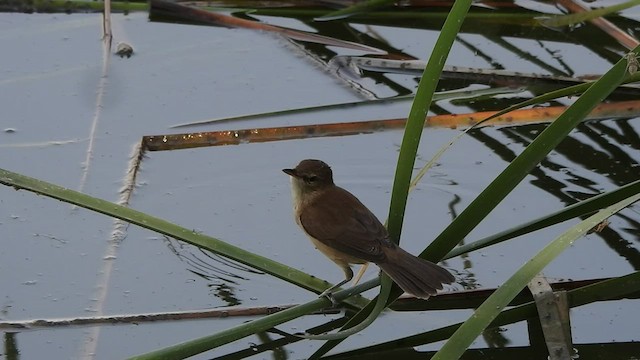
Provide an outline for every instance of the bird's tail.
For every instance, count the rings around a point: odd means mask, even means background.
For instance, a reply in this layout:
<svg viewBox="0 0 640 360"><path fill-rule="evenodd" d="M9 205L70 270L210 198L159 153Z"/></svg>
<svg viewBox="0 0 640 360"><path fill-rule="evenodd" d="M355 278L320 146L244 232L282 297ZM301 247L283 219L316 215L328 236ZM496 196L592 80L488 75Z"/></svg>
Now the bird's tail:
<svg viewBox="0 0 640 360"><path fill-rule="evenodd" d="M387 261L383 262L377 264L386 274L406 292L420 298L426 299L435 294L443 288L442 284L447 284L452 283L455 279L447 270L431 262L412 255L397 246L394 250L387 253Z"/></svg>

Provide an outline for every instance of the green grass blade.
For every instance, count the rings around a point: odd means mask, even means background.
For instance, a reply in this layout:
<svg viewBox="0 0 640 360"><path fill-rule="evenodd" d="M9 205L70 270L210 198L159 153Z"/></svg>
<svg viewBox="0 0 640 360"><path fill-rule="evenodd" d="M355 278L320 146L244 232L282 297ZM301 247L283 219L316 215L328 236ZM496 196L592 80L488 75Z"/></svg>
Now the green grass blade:
<svg viewBox="0 0 640 360"><path fill-rule="evenodd" d="M361 322L356 324L352 327L340 331L336 333L316 335L306 335L301 337L312 340L339 340L344 339L363 330L374 322L382 311L386 308L386 301L380 300L381 299L388 299L391 290L392 284L389 278L388 282L383 280L380 292L374 307L370 314Z"/></svg>
<svg viewBox="0 0 640 360"><path fill-rule="evenodd" d="M604 280L600 282L575 289L569 290L567 293L570 307L573 308L600 301L623 297L640 291L640 270L617 278ZM338 358L343 359L352 357L359 358L365 358L381 352L397 349L401 347L412 347L439 342L450 338L453 334L463 323L457 323L423 333L396 339L366 347L326 357L328 359ZM529 302L501 312L489 326L493 327L502 326L522 321L537 316L536 306L534 302Z"/></svg>
<svg viewBox="0 0 640 360"><path fill-rule="evenodd" d="M421 137L425 119L446 60L450 50L471 4L471 0L456 0L444 24L439 37L434 47L424 72L419 83L415 98L408 117L400 150L392 191L388 224L389 233L392 239L397 242L400 238L406 204L417 151Z"/></svg>
<svg viewBox="0 0 640 360"><path fill-rule="evenodd" d="M598 104L624 81L626 74L626 60L622 59L600 79L592 84L577 101L556 120L547 127L520 155L513 160L501 174L479 194L477 198L420 254L430 260L439 260L446 254L470 232L523 180L527 174L549 154L582 120Z"/></svg>
<svg viewBox="0 0 640 360"><path fill-rule="evenodd" d="M471 4L471 0L456 0L443 26L442 30L430 56L428 63L422 76L406 123L393 185L388 223L388 230L392 241L398 243L401 235L401 231L414 164L426 116L438 83L441 73L450 50ZM380 304L387 305L401 294L396 286L388 296L379 296L357 314L344 326L345 330L361 322L378 316L377 310L385 308ZM330 340L312 355L311 359L319 358L338 344L341 340ZM381 281L384 289L391 280L384 274Z"/></svg>
<svg viewBox="0 0 640 360"><path fill-rule="evenodd" d="M269 329L280 324L322 309L331 304L327 298L322 297L307 303L290 308L277 313L260 318L211 335L188 341L158 350L130 358L135 360L170 359L180 359L196 355L243 338ZM333 296L339 301L344 300L356 293L368 290L374 286L362 284L351 289L344 290L334 293Z"/></svg>
<svg viewBox="0 0 640 360"><path fill-rule="evenodd" d="M49 183L5 170L0 168L0 183L18 189L24 189L107 215L189 243L249 266L311 291L319 293L331 285L327 282L293 268L259 255L244 250L217 239L174 224L169 222L129 208ZM366 304L365 299L357 298L352 304L362 306Z"/></svg>
<svg viewBox="0 0 640 360"><path fill-rule="evenodd" d="M543 17L537 18L541 25L552 28L557 28L563 26L572 25L583 22L617 12L639 5L640 5L640 0L631 0L626 2L597 9L573 14L548 17Z"/></svg>
<svg viewBox="0 0 640 360"><path fill-rule="evenodd" d="M631 183L614 190L594 196L590 198L571 205L561 210L509 229L471 243L460 246L449 252L443 259L447 259L484 248L516 237L578 217L590 214L603 208L611 205L640 191L640 180Z"/></svg>
<svg viewBox="0 0 640 360"><path fill-rule="evenodd" d="M546 102L552 100L585 92L592 84L592 82L587 82L587 83L575 85L560 89L548 92L530 99L510 106L482 120L476 124L476 126L482 123L510 112L528 106ZM640 81L640 73L628 77L621 83L625 84Z"/></svg>
<svg viewBox="0 0 640 360"><path fill-rule="evenodd" d="M394 97L360 101L313 106L250 114L227 117L223 117L178 124L170 126L170 128L178 128L216 124L247 120L258 119L264 120L269 118L287 116L297 114L309 114L317 112L365 107L383 106L394 103L404 101L408 102L413 100L415 94L409 94ZM521 89L504 87L500 88L480 89L471 91L467 90L458 90L435 93L433 97L434 101L449 99L457 99L462 105L464 100L474 99L476 97L489 97L493 95L501 95L523 91ZM640 73L638 77L640 80Z"/></svg>
<svg viewBox="0 0 640 360"><path fill-rule="evenodd" d="M23 189L86 208L157 232L195 245L261 270L305 288L318 292L326 288L327 283L297 270L238 248L221 241L126 207L55 185L6 170L0 168L0 184L11 186L18 190ZM192 356L278 325L282 323L318 310L330 305L329 299L320 298L312 301L213 335L190 341L137 357L141 359L156 359L181 358ZM333 296L339 301L352 301L354 295L375 287L378 283L369 281L353 288L337 292ZM320 289L310 289L316 286ZM358 306L365 305L358 302ZM364 298L358 298L361 302Z"/></svg>
<svg viewBox="0 0 640 360"><path fill-rule="evenodd" d="M453 335L435 355L431 360L458 359L481 333L531 280L537 274L547 265L579 238L583 236L592 228L619 211L640 199L640 194L637 194L600 211L568 230L555 240L549 244L523 266L507 281L494 292Z"/></svg>

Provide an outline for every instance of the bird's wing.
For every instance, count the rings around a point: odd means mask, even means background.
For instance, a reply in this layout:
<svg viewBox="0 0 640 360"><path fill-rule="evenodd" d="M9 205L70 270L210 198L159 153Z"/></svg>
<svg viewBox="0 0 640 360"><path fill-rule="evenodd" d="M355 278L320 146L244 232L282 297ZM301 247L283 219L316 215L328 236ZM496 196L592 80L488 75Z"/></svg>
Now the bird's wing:
<svg viewBox="0 0 640 360"><path fill-rule="evenodd" d="M307 234L329 247L359 259L376 263L384 261L386 257L383 247L396 247L389 239L387 231L374 214L370 211L354 196L342 188L336 187L318 197L304 208L300 215L300 222Z"/></svg>

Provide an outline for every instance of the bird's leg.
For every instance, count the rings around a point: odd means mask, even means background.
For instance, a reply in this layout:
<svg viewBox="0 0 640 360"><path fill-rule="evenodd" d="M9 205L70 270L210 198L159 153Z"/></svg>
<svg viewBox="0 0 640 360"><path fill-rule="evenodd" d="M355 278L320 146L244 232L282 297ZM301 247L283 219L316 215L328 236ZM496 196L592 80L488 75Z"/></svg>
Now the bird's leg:
<svg viewBox="0 0 640 360"><path fill-rule="evenodd" d="M360 280L366 271L369 265L368 261L367 263L362 264L351 285L352 287L357 285Z"/></svg>
<svg viewBox="0 0 640 360"><path fill-rule="evenodd" d="M353 277L353 272L348 264L346 264L341 266L344 272L345 276L344 280L332 286L320 294L319 297L326 297L331 301L334 306L338 305L338 301L333 297L332 292L335 289L340 287L350 281Z"/></svg>

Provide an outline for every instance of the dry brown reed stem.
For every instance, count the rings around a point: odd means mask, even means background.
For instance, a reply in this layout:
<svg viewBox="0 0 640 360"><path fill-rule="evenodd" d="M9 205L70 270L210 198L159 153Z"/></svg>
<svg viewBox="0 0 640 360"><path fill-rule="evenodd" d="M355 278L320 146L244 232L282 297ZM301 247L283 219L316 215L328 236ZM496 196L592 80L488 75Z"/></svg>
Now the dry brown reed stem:
<svg viewBox="0 0 640 360"><path fill-rule="evenodd" d="M144 136L142 140L142 145L146 150L155 151L174 150L210 146L235 145L245 143L256 143L318 137L327 137L366 134L388 130L404 128L406 118L394 119L307 125L218 131L160 135ZM568 107L562 106L555 106L516 110L483 123L479 126L498 126L550 122L557 118ZM439 115L427 117L424 127L464 128L472 126L497 112L477 112L468 114ZM640 100L600 104L588 115L587 120L626 117L632 117L640 115Z"/></svg>

